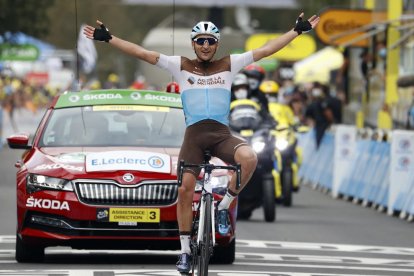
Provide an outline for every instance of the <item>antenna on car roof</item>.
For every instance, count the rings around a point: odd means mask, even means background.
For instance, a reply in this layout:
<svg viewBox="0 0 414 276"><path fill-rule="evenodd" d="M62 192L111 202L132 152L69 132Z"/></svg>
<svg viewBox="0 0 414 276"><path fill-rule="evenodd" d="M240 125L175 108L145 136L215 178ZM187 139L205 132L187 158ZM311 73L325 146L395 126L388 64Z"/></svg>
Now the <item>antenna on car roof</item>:
<svg viewBox="0 0 414 276"><path fill-rule="evenodd" d="M79 62L78 43L78 15L77 4L77 0L74 0L75 4L75 38L76 44L75 48L76 52L76 79L74 80L73 89L76 91L80 91L80 83L79 66L80 60Z"/></svg>
<svg viewBox="0 0 414 276"><path fill-rule="evenodd" d="M175 0L173 0L173 17L172 22L173 20L172 25L172 54L174 57L175 53L175 13L176 9ZM172 75L171 77L171 81L174 81L174 77Z"/></svg>

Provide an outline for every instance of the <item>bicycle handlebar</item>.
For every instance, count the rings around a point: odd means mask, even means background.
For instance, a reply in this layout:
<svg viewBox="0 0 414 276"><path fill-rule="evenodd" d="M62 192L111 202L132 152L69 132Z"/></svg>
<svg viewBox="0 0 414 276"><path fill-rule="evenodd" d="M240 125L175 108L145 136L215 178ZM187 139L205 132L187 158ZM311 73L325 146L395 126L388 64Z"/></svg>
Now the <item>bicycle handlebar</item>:
<svg viewBox="0 0 414 276"><path fill-rule="evenodd" d="M182 177L184 168L196 168L205 169L206 173L210 173L214 170L219 169L223 169L235 171L237 176L236 183L236 189L237 191L240 187L241 181L241 164L223 166L221 165L216 165L208 163L198 164L187 164L182 160L180 160L179 165L178 186L180 187L182 184Z"/></svg>

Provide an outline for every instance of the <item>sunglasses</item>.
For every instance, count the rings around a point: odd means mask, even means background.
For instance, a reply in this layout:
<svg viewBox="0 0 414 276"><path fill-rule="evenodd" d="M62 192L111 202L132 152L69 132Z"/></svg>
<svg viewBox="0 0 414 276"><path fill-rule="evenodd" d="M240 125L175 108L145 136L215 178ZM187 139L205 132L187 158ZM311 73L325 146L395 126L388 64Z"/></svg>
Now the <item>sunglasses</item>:
<svg viewBox="0 0 414 276"><path fill-rule="evenodd" d="M205 41L207 41L209 45L213 45L217 43L219 41L215 38L211 38L211 37L208 38L202 37L198 38L195 38L193 41L197 42L195 43L199 45L204 45Z"/></svg>

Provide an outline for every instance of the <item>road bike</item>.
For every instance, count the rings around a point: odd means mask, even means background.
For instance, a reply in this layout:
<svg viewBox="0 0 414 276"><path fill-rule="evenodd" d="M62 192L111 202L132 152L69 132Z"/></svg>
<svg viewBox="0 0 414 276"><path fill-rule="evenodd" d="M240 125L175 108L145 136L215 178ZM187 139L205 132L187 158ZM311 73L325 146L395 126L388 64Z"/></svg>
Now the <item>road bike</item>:
<svg viewBox="0 0 414 276"><path fill-rule="evenodd" d="M202 276L208 275L208 265L214 249L215 241L215 207L211 181L212 170L222 169L235 171L237 179L236 184L236 189L238 190L240 186L241 174L241 168L240 164L226 166L210 164L211 154L207 150L204 154L204 162L201 164L186 164L182 159L179 163L178 185L181 186L184 168L198 168L204 170L203 179L201 183L202 188L197 210L192 223L191 238L192 268L189 274L181 274L184 275L194 275L195 268L197 268L197 275Z"/></svg>

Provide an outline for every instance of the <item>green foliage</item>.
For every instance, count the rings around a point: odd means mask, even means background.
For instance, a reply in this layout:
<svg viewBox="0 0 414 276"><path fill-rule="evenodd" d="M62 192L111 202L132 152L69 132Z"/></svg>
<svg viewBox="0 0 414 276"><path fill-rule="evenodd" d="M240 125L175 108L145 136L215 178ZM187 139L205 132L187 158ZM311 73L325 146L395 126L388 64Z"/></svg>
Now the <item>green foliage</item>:
<svg viewBox="0 0 414 276"><path fill-rule="evenodd" d="M54 4L54 0L0 0L0 36L7 32L15 33L18 32L22 32L35 37L46 35L48 33L50 20L47 15L47 10Z"/></svg>

